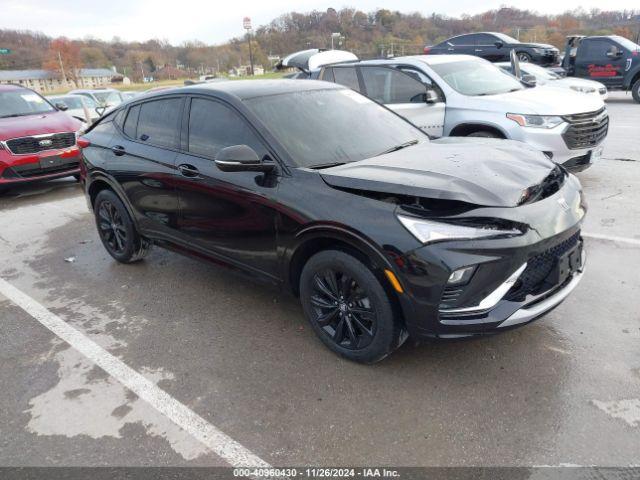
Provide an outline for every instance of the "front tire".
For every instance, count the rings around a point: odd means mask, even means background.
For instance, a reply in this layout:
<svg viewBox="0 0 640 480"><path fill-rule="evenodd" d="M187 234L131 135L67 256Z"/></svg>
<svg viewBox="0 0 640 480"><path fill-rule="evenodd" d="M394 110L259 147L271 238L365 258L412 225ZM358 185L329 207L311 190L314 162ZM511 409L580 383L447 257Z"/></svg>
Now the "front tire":
<svg viewBox="0 0 640 480"><path fill-rule="evenodd" d="M487 131L477 131L467 135L468 137L485 138L501 138L499 135L493 132Z"/></svg>
<svg viewBox="0 0 640 480"><path fill-rule="evenodd" d="M635 82L632 87L632 95L634 100L638 103L640 103L640 78L635 81Z"/></svg>
<svg viewBox="0 0 640 480"><path fill-rule="evenodd" d="M123 263L132 263L140 260L145 257L150 248L150 242L139 235L126 208L118 196L112 190L103 190L97 196L94 203L95 218L99 236L107 252L117 261Z"/></svg>
<svg viewBox="0 0 640 480"><path fill-rule="evenodd" d="M518 60L523 63L530 63L532 60L532 56L529 54L525 52L520 52L518 53L517 54Z"/></svg>
<svg viewBox="0 0 640 480"><path fill-rule="evenodd" d="M309 259L303 269L300 281L300 297L304 312L312 327L321 340L329 349L350 360L365 363L374 363L383 359L399 346L406 337L401 324L395 317L392 303L381 283L372 271L356 258L342 251L328 250L317 253Z"/></svg>

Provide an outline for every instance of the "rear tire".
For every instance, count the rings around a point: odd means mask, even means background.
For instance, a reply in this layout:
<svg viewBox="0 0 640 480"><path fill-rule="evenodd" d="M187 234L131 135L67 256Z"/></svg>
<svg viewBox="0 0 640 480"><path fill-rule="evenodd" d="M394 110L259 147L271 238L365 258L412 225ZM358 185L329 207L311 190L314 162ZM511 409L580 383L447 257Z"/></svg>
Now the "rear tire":
<svg viewBox="0 0 640 480"><path fill-rule="evenodd" d="M497 134L493 132L487 131L478 131L469 134L468 137L485 138L502 138Z"/></svg>
<svg viewBox="0 0 640 480"><path fill-rule="evenodd" d="M334 352L350 360L365 363L374 363L383 359L398 347L406 338L401 322L395 318L393 306L390 299L381 283L373 272L365 265L353 256L339 250L328 250L317 253L308 260L303 269L300 281L300 296L303 309L307 318L315 332L324 344Z"/></svg>
<svg viewBox="0 0 640 480"><path fill-rule="evenodd" d="M117 261L123 263L135 263L145 257L151 246L148 240L139 235L126 208L118 196L112 190L103 190L97 194L94 205L95 218L99 236L107 252Z"/></svg>
<svg viewBox="0 0 640 480"><path fill-rule="evenodd" d="M2 196L8 192L9 190L9 188L8 187L0 186L0 196Z"/></svg>
<svg viewBox="0 0 640 480"><path fill-rule="evenodd" d="M640 78L635 81L635 82L632 87L632 95L634 100L638 103L640 103Z"/></svg>

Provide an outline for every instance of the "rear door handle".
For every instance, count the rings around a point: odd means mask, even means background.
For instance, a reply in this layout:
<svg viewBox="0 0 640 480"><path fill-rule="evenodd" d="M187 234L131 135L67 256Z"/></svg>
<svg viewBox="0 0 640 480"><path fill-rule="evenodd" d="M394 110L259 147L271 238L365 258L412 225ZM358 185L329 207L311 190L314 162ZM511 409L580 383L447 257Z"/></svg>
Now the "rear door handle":
<svg viewBox="0 0 640 480"><path fill-rule="evenodd" d="M123 146L119 145L116 145L111 148L111 149L113 153L117 156L121 156L126 154L126 150Z"/></svg>
<svg viewBox="0 0 640 480"><path fill-rule="evenodd" d="M481 52L484 50L480 49L475 49L476 52Z"/></svg>
<svg viewBox="0 0 640 480"><path fill-rule="evenodd" d="M195 178L199 177L199 171L195 166L188 164L180 164L177 168L183 176L191 178Z"/></svg>

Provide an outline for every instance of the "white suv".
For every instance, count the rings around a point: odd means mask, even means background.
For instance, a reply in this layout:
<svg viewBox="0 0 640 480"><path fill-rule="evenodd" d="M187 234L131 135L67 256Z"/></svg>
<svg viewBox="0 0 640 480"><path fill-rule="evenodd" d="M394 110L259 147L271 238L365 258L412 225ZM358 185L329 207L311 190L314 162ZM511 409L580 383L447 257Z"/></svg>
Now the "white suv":
<svg viewBox="0 0 640 480"><path fill-rule="evenodd" d="M531 147L543 152L554 161L575 172L585 169L600 157L609 122L607 110L602 100L597 97L543 86L529 88L514 77L484 59L466 55L423 55L382 60L364 61L327 65L317 71L318 78L348 86L389 107L435 138L443 136L462 136L504 138L525 142Z"/></svg>

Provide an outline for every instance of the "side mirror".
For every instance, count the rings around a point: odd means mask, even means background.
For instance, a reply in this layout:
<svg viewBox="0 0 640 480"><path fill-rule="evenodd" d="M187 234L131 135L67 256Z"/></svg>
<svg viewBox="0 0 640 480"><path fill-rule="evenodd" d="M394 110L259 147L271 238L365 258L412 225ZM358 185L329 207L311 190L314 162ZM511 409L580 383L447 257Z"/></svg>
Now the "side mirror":
<svg viewBox="0 0 640 480"><path fill-rule="evenodd" d="M235 145L221 149L216 156L215 163L220 170L226 172L271 172L275 167L275 163L268 161L266 162L260 159L255 151L250 147L246 145Z"/></svg>
<svg viewBox="0 0 640 480"><path fill-rule="evenodd" d="M494 44L496 48L501 49L504 45L505 44L501 41L496 41Z"/></svg>
<svg viewBox="0 0 640 480"><path fill-rule="evenodd" d="M524 73L526 74L522 74L521 81L523 83L527 86L530 87L535 87L537 84L537 79L534 75L528 74Z"/></svg>
<svg viewBox="0 0 640 480"><path fill-rule="evenodd" d="M425 94L425 103L429 104L433 104L438 102L438 94L432 89L427 89L426 93Z"/></svg>
<svg viewBox="0 0 640 480"><path fill-rule="evenodd" d="M99 106L95 108L95 112L100 116L102 116L106 110L108 108L105 106Z"/></svg>
<svg viewBox="0 0 640 480"><path fill-rule="evenodd" d="M607 51L606 56L610 58L618 58L622 56L623 54L622 50L614 46L613 46Z"/></svg>
<svg viewBox="0 0 640 480"><path fill-rule="evenodd" d="M64 111L68 110L68 106L63 103L55 103L55 105L54 105L57 110Z"/></svg>

